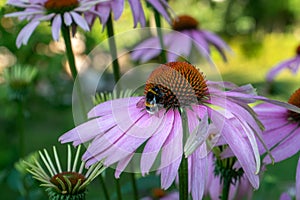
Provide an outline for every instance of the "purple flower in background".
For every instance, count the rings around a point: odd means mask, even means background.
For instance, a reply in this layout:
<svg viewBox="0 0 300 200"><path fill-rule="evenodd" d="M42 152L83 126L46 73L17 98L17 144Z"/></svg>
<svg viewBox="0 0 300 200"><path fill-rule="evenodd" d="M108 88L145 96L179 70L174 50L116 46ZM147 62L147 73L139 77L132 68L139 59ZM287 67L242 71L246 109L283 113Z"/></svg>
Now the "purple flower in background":
<svg viewBox="0 0 300 200"><path fill-rule="evenodd" d="M140 200L158 200L156 199L163 200L179 200L179 192L177 191L173 191L169 192L161 189L159 188L154 188L152 191L152 197L149 196L141 198Z"/></svg>
<svg viewBox="0 0 300 200"><path fill-rule="evenodd" d="M257 113L258 117L265 127L265 131L264 131L262 136L265 142L273 157L275 162L279 162L288 158L294 155L299 152L300 148L299 142L300 140L300 114L289 110L283 107L267 103L263 103L254 107L254 111ZM300 108L300 88L291 95L291 96L288 102L289 103ZM271 156L266 156L263 161L267 164L274 162L270 157ZM261 154L265 153L264 147L263 149L261 146L260 151Z"/></svg>
<svg viewBox="0 0 300 200"><path fill-rule="evenodd" d="M299 45L296 50L296 56L290 59L284 61L273 67L268 73L266 77L267 81L269 82L273 81L275 76L283 70L285 69L289 69L293 74L296 74L300 67L300 45Z"/></svg>
<svg viewBox="0 0 300 200"><path fill-rule="evenodd" d="M97 4L93 8L86 12L85 13L86 20L87 20L91 27L98 16L100 20L103 25L104 28L112 11L114 16L114 20L117 20L122 15L124 8L124 0L111 0L107 2L102 2ZM139 22L143 28L146 24L146 20L144 12L142 5L141 0L128 0L128 1L130 5L133 17L134 22L134 26L135 28ZM170 8L166 0L145 0L146 3L148 3L156 10L170 23L171 21L168 11L169 7Z"/></svg>
<svg viewBox="0 0 300 200"><path fill-rule="evenodd" d="M86 31L89 31L89 27L85 19L81 15L81 13L90 9L94 5L99 2L106 1L104 0L46 0L8 0L7 4L20 8L24 9L24 10L12 13L5 15L7 17L19 17L20 20L26 20L30 22L22 29L17 38L16 44L18 48L23 44L26 45L29 39L33 32L39 24L43 21L51 22L52 30L52 36L55 41L59 40L59 33L62 26L66 26L77 25Z"/></svg>
<svg viewBox="0 0 300 200"><path fill-rule="evenodd" d="M157 170L161 177L161 189L168 189L176 178L183 154L188 158L189 184L189 191L194 199L201 199L204 193L206 180L207 165L206 150L207 152L206 140L209 136L211 123L232 150L250 183L256 189L259 185L259 178L257 174L260 168L260 157L254 133L261 134L261 129L248 103L255 102L256 98L266 100L254 94L254 89L249 85L238 87L233 84L206 81L203 74L198 71L193 65L185 62L171 62L160 66L152 72L147 81L144 92L146 96L133 97L118 99L105 102L96 106L88 113L89 121L78 126L63 135L59 139L62 143L71 142L75 145L91 141L89 146L83 157L88 166L98 161L103 161L104 166L110 166L117 162L115 177L119 177L135 154L140 145L145 144L141 156L140 168L142 175L148 174L160 152L160 163ZM188 124L189 135L187 142L183 144L182 114L186 116ZM235 118L234 122L230 121L231 116Z"/></svg>
<svg viewBox="0 0 300 200"><path fill-rule="evenodd" d="M215 34L206 30L198 29L198 21L195 19L187 15L183 15L177 17L173 22L172 27L173 31L169 33L163 35L163 43L164 49L161 48L160 42L158 37L153 37L145 40L135 47L132 53L132 59L142 61L140 62L145 62L159 55L163 49L167 51L167 61L175 61L179 56L183 56L188 57L192 52L193 46L197 49L200 54L210 61L210 57L211 53L210 49L210 45L214 46L219 53L222 57L224 61L226 61L225 50L231 51L230 47L219 37Z"/></svg>

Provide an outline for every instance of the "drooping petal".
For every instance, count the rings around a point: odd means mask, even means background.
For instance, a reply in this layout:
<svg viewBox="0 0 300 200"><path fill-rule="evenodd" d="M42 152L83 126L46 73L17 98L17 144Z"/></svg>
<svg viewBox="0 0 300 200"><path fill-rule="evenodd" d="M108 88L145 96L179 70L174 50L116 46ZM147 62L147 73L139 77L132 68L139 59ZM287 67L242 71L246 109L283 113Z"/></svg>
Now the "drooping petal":
<svg viewBox="0 0 300 200"><path fill-rule="evenodd" d="M90 118L102 116L113 113L114 112L118 112L122 110L129 111L130 108L136 107L136 104L144 97L129 97L127 98L117 99L104 102L94 107L90 110L88 114L88 118Z"/></svg>
<svg viewBox="0 0 300 200"><path fill-rule="evenodd" d="M268 73L266 77L267 81L269 82L273 81L274 77L282 70L285 68L287 68L290 64L294 62L296 58L291 58L293 59L289 59L285 61L284 61L273 67L272 68Z"/></svg>
<svg viewBox="0 0 300 200"><path fill-rule="evenodd" d="M141 159L141 172L143 175L147 173L148 173L156 158L161 149L162 146L169 135L171 131L174 124L174 112L170 109L165 115L163 123L161 125L154 135L148 140L144 148Z"/></svg>
<svg viewBox="0 0 300 200"><path fill-rule="evenodd" d="M162 150L161 159L160 171L161 175L161 187L164 189L168 189L175 179L176 176L181 162L183 152L182 141L183 135L182 128L182 124L181 117L178 111L174 110L175 113L174 120L173 130L172 130L163 146Z"/></svg>
<svg viewBox="0 0 300 200"><path fill-rule="evenodd" d="M282 193L279 199L282 200L292 200L292 199L289 194L285 193Z"/></svg>
<svg viewBox="0 0 300 200"><path fill-rule="evenodd" d="M206 180L208 168L208 164L207 157L205 157L201 158L200 155L203 154L203 151L206 151L206 145L204 142L198 149L194 151L195 152L191 155L192 159L191 160L192 164L191 169L189 172L191 174L190 178L191 178L190 184L191 182L191 193L194 200L201 200L204 194L204 192L206 185Z"/></svg>
<svg viewBox="0 0 300 200"><path fill-rule="evenodd" d="M136 27L138 22L140 22L142 27L144 27L146 22L144 13L140 0L128 0L129 3L131 8L134 20L134 27Z"/></svg>
<svg viewBox="0 0 300 200"><path fill-rule="evenodd" d="M159 40L157 37L152 37L154 38L150 38L144 41L135 47L133 52L132 52L131 56L133 60L141 60L141 62L146 62L152 58L159 55L161 51Z"/></svg>
<svg viewBox="0 0 300 200"><path fill-rule="evenodd" d="M234 126L231 125L228 119L227 119L219 113L219 112L209 108L212 113L212 120L216 127L220 130L222 135L226 141L229 146L232 150L240 163L245 173L253 187L257 189L259 186L259 178L257 174L256 173L256 165L254 157L251 148L245 139L240 135L240 131Z"/></svg>
<svg viewBox="0 0 300 200"><path fill-rule="evenodd" d="M300 149L299 143L300 139L300 129L296 123L294 129L290 132L287 134L289 135L288 138L284 138L283 142L279 143L281 144L273 149L272 149L271 153L275 160L275 162L278 162L286 159L296 154ZM271 157L267 157L263 160L267 163L271 163L272 162L270 158Z"/></svg>
<svg viewBox="0 0 300 200"><path fill-rule="evenodd" d="M119 161L115 171L115 178L119 178L121 173L123 172L132 158L134 154L130 154L130 155L126 157Z"/></svg>
<svg viewBox="0 0 300 200"><path fill-rule="evenodd" d="M29 23L28 23L21 31L18 35L16 42L17 47L18 47L19 49L22 44L26 45L29 39L33 32L39 24L41 22L37 21L33 21Z"/></svg>
<svg viewBox="0 0 300 200"><path fill-rule="evenodd" d="M166 5L168 5L166 1L164 0L147 0L147 2L148 2L164 17L170 24L171 22L171 20L167 11L167 9Z"/></svg>
<svg viewBox="0 0 300 200"><path fill-rule="evenodd" d="M177 35L175 32L174 35L176 34L176 39L173 40L173 41L168 48L167 60L170 62L171 61L176 61L176 59L180 56L184 56L187 58L189 55L191 50L192 42L190 37L181 33L178 32Z"/></svg>
<svg viewBox="0 0 300 200"><path fill-rule="evenodd" d="M83 20L85 19L77 13L75 12L71 12L69 13L73 16L72 17L77 25L79 25L83 30L88 31L90 30L88 25L86 21L87 20Z"/></svg>
<svg viewBox="0 0 300 200"><path fill-rule="evenodd" d="M124 9L124 0L116 0L109 2L111 3L111 7L114 14L114 20L118 20L122 14Z"/></svg>
<svg viewBox="0 0 300 200"><path fill-rule="evenodd" d="M55 41L58 41L59 40L59 36L60 30L62 23L61 15L56 15L53 20L52 23L52 36Z"/></svg>
<svg viewBox="0 0 300 200"><path fill-rule="evenodd" d="M64 19L64 23L68 26L70 26L72 23L72 19L71 15L67 12L63 14Z"/></svg>
<svg viewBox="0 0 300 200"><path fill-rule="evenodd" d="M202 33L197 30L190 30L191 34L191 37L195 40L194 43L195 46L202 55L205 58L209 61L212 61L210 55L210 49L208 44L205 40L202 35Z"/></svg>

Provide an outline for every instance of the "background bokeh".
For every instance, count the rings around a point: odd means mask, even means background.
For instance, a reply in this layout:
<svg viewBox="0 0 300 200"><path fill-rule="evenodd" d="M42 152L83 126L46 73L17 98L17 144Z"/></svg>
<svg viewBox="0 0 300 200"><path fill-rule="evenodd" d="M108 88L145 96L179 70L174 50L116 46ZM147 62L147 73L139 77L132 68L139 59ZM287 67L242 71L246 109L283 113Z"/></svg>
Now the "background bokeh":
<svg viewBox="0 0 300 200"><path fill-rule="evenodd" d="M15 44L17 35L25 23L12 18L4 18L4 14L15 11L14 7L5 6L5 0L0 0L0 74L7 68L17 64L30 65L38 69L38 75L35 79L24 105L25 119L21 124L18 117L18 104L10 99L9 91L4 79L0 76L0 189L1 199L22 199L26 191L30 191L30 199L45 199L45 193L38 187L38 183L14 168L19 160L18 145L18 136L20 131L24 131L25 139L25 156L44 148L50 150L53 145L57 146L63 158L66 154L65 146L58 143L58 137L66 131L74 127L72 111L72 94L73 82L69 73L64 52L64 46L62 42L53 42L49 24L45 23L38 27L31 37L27 45L18 49ZM296 47L300 44L300 0L199 0L188 0L184 1L170 0L169 3L177 14L188 13L200 21L200 28L212 31L220 35L232 47L234 54L228 54L228 62L224 63L217 53L213 51L213 58L224 79L240 85L251 83L257 88L259 94L285 101L294 90L300 87L300 73L295 76L286 71L280 74L272 85L266 85L265 78L266 72L273 66L281 61L294 56ZM261 187L254 194L254 199L278 199L282 192L290 190L295 178L295 169L299 154L287 160L272 166L268 166L261 182ZM78 32L73 40L77 64L86 62L88 54L107 37L100 24L96 22L90 33ZM132 30L133 24L127 2L125 12L115 24L116 33ZM141 194L147 194L152 187L159 187L159 180L152 174L149 179L142 178L138 180L138 186ZM118 43L119 53L140 42L141 37L137 35L131 38L127 38ZM108 91L112 89L112 70L105 71L105 77L99 86L99 91ZM96 179L89 190L88 199L103 199L99 193L100 184ZM128 175L124 173L121 180L123 192L130 198L131 189ZM120 59L123 74L131 66L135 65L127 55ZM105 46L97 58L99 63L104 59L109 59L109 51ZM149 26L154 26L154 18L149 9L147 13ZM113 187L109 187L112 197L116 197ZM112 180L107 179L107 185L113 184ZM163 27L169 27L165 21ZM109 169L106 173L113 173ZM99 64L98 68L104 67Z"/></svg>

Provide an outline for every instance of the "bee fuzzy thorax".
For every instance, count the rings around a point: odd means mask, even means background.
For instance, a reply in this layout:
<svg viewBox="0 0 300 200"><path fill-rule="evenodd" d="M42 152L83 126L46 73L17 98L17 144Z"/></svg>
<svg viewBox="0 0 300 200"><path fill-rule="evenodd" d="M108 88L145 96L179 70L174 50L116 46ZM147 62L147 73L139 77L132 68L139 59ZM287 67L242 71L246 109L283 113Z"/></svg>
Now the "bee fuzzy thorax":
<svg viewBox="0 0 300 200"><path fill-rule="evenodd" d="M186 62L169 62L161 65L151 73L146 83L145 90L144 89L145 97L145 105L148 112L152 114L156 112L161 108L169 109L172 108L177 108L197 103L207 96L208 91L205 79L202 73L197 70L194 66Z"/></svg>

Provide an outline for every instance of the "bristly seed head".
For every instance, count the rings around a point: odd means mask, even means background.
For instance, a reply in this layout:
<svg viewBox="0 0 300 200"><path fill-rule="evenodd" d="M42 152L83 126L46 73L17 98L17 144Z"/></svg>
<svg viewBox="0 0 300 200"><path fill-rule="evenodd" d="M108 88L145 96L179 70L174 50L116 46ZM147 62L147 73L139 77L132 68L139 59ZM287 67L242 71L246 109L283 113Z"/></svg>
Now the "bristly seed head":
<svg viewBox="0 0 300 200"><path fill-rule="evenodd" d="M83 175L76 172L64 172L57 174L50 179L50 182L57 186L61 191L62 193L67 194L71 194L74 192L73 190L79 182L80 184L78 185L82 185L86 179ZM67 182L69 182L71 183L71 187L69 187ZM82 191L77 191L80 192L84 192ZM72 191L69 191L70 190Z"/></svg>
<svg viewBox="0 0 300 200"><path fill-rule="evenodd" d="M173 30L179 31L193 29L197 29L197 27L199 23L196 19L190 16L186 15L182 15L180 16L179 16L173 20L172 26Z"/></svg>
<svg viewBox="0 0 300 200"><path fill-rule="evenodd" d="M79 3L78 0L47 0L44 5L48 12L51 13L64 13L72 10L77 7L78 7Z"/></svg>
<svg viewBox="0 0 300 200"><path fill-rule="evenodd" d="M161 107L168 109L171 108L177 108L191 105L201 103L201 99L202 100L207 97L208 93L208 89L206 83L206 81L203 74L197 70L194 66L186 62L169 62L161 65L153 71L146 82L146 85L144 91L146 98L145 104L147 109L149 113L154 113Z"/></svg>
<svg viewBox="0 0 300 200"><path fill-rule="evenodd" d="M300 88L294 92L289 99L288 102L289 103L300 108ZM292 120L290 121L298 122L300 125L300 114L292 111L288 111L288 119Z"/></svg>

